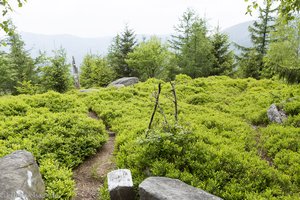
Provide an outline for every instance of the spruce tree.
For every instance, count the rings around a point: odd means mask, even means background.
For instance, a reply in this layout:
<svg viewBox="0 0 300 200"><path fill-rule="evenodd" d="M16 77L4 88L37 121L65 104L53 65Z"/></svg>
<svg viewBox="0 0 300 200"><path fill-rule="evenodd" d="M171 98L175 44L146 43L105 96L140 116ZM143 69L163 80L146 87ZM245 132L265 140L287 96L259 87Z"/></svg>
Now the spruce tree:
<svg viewBox="0 0 300 200"><path fill-rule="evenodd" d="M179 20L179 24L176 26L174 28L176 32L176 34L171 35L171 39L169 40L170 46L173 49L175 53L180 54L181 51L184 45L189 41L192 30L192 27L195 22L199 19L194 10L190 9L186 9L188 10L184 12L182 16Z"/></svg>
<svg viewBox="0 0 300 200"><path fill-rule="evenodd" d="M65 50L61 48L60 50L54 51L54 57L50 58L49 59L50 63L45 63L45 66L41 67L40 80L40 84L42 87L41 89L44 91L53 90L58 92L63 93L69 90L72 86L72 78L70 72L71 65L67 61L66 54Z"/></svg>
<svg viewBox="0 0 300 200"><path fill-rule="evenodd" d="M119 78L122 77L135 76L137 75L135 71L128 67L128 65L125 60L127 59L127 55L134 50L135 46L136 46L137 42L136 36L133 30L131 29L126 25L124 30L122 34L115 37L112 44L111 45L109 50L108 59L109 64L113 67L116 72L116 73Z"/></svg>
<svg viewBox="0 0 300 200"><path fill-rule="evenodd" d="M230 50L230 43L228 37L229 36L225 34L220 32L220 28L218 27L217 26L216 32L212 35L211 40L213 48L213 54L215 58L214 62L210 71L210 75L229 75L232 73L234 61L234 55L232 50Z"/></svg>
<svg viewBox="0 0 300 200"><path fill-rule="evenodd" d="M14 86L11 91L13 94L17 94L17 90L14 87L16 87L17 87L19 83L27 82L31 81L31 82L35 83L37 79L37 72L35 68L35 61L30 57L29 53L25 49L25 44L23 40L22 42L21 36L16 33L9 37L8 42L10 46L9 58L10 62L10 66L11 66L13 71L15 71L15 79L13 80L13 84Z"/></svg>
<svg viewBox="0 0 300 200"><path fill-rule="evenodd" d="M86 88L107 86L110 82L112 82L115 77L115 73L113 69L109 66L106 58L96 55L86 55L83 62L81 66L81 75L80 73L81 82L82 86Z"/></svg>
<svg viewBox="0 0 300 200"><path fill-rule="evenodd" d="M276 31L272 32L272 38L275 42L272 42L265 58L268 67L267 72L272 75L276 75L290 83L300 83L300 15L296 15L292 18L295 20L290 20L287 24L284 18L280 18L278 19Z"/></svg>
<svg viewBox="0 0 300 200"><path fill-rule="evenodd" d="M244 77L252 77L257 79L261 78L261 75L264 65L263 59L266 54L268 47L270 43L270 34L274 29L275 25L274 24L275 19L272 15L277 9L271 9L272 3L269 1L265 1L265 8L259 8L259 15L258 20L254 22L252 26L249 27L249 31L251 35L252 47L248 48L237 45L237 46L242 52L240 56L238 56L239 66L242 71Z"/></svg>
<svg viewBox="0 0 300 200"><path fill-rule="evenodd" d="M180 72L188 75L192 77L192 78L209 76L212 65L214 61L214 57L212 52L212 45L207 35L208 33L205 20L199 18L195 12L189 9L183 14L183 15L180 19L180 23L175 27L176 35L172 35L172 39L170 41L170 45L176 55L177 64L180 69Z"/></svg>

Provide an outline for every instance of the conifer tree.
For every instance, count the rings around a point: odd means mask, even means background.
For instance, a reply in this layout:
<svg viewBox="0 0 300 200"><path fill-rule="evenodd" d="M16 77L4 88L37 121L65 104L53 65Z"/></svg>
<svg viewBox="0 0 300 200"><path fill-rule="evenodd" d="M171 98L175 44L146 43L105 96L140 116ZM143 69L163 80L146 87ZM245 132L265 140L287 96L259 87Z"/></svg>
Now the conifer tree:
<svg viewBox="0 0 300 200"><path fill-rule="evenodd" d="M180 68L180 72L188 75L194 78L204 76L209 76L212 65L214 58L212 48L212 44L207 36L207 32L206 21L198 17L196 13L192 10L188 9L183 15L180 19L179 25L175 27L177 33L176 35L172 35L172 39L170 41L170 45L176 55L178 67Z"/></svg>
<svg viewBox="0 0 300 200"><path fill-rule="evenodd" d="M249 31L251 35L252 47L248 48L237 45L237 46L242 52L240 56L238 56L239 66L242 71L244 77L252 77L258 79L260 78L264 65L263 59L266 54L268 47L270 43L270 32L274 30L274 23L275 19L272 15L277 9L271 9L272 3L269 1L265 1L265 8L259 8L260 15L259 16L259 20L255 21L253 25L249 27Z"/></svg>
<svg viewBox="0 0 300 200"><path fill-rule="evenodd" d="M285 80L290 83L300 83L300 15L296 15L292 18L295 20L290 20L287 24L284 18L280 18L278 19L276 31L273 32L272 35L274 42L272 42L265 58L268 67L267 72L272 75L279 75L279 77Z"/></svg>
<svg viewBox="0 0 300 200"><path fill-rule="evenodd" d="M43 91L53 90L58 92L63 93L69 90L72 86L72 78L70 72L71 64L67 63L66 53L64 49L60 49L54 52L54 57L49 58L50 63L45 63L45 66L41 67L40 82Z"/></svg>
<svg viewBox="0 0 300 200"><path fill-rule="evenodd" d="M230 50L230 43L228 37L229 36L225 34L220 32L220 28L218 26L215 33L211 38L211 40L213 48L213 54L215 58L214 62L210 71L210 75L229 75L232 73L234 60L234 55L232 50Z"/></svg>
<svg viewBox="0 0 300 200"><path fill-rule="evenodd" d="M128 53L132 52L136 46L137 42L136 36L133 30L131 29L126 25L124 30L122 34L115 37L112 44L111 44L108 55L108 61L110 65L114 68L118 77L123 77L134 76L137 74L133 70L129 68L127 63L126 62L127 57Z"/></svg>
<svg viewBox="0 0 300 200"><path fill-rule="evenodd" d="M35 68L35 61L30 57L29 53L25 49L25 44L23 40L22 42L21 36L16 33L9 37L9 42L8 42L10 46L9 58L10 62L10 66L11 66L13 71L15 71L14 87L18 86L18 83L26 82L30 81L34 83L36 82L37 78L37 72ZM12 88L12 93L15 94L17 93L16 89Z"/></svg>
<svg viewBox="0 0 300 200"><path fill-rule="evenodd" d="M115 77L115 73L111 67L109 66L106 58L96 55L86 55L83 62L81 66L81 72L80 77L82 86L86 88L107 86Z"/></svg>
<svg viewBox="0 0 300 200"><path fill-rule="evenodd" d="M171 40L169 40L170 45L173 50L178 54L180 53L183 47L189 40L191 35L192 29L192 25L199 19L194 10L190 9L186 9L188 10L184 12L182 16L179 20L179 24L176 26L174 28L176 32L176 34L175 35L171 35Z"/></svg>

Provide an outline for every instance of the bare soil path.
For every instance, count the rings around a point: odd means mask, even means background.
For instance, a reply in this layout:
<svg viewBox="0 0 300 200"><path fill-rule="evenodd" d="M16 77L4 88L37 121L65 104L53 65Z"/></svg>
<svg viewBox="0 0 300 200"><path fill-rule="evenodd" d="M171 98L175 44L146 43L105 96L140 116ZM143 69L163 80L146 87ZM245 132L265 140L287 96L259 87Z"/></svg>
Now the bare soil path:
<svg viewBox="0 0 300 200"><path fill-rule="evenodd" d="M109 135L109 139L106 144L105 144L98 150L96 154L90 157L86 160L73 171L73 177L76 183L76 195L72 200L97 200L98 198L99 190L100 186L104 184L104 180L108 172L109 172L115 169L115 164L113 159L114 143L115 137L115 133L108 130L107 131ZM89 113L90 117L97 119L97 117L94 113Z"/></svg>

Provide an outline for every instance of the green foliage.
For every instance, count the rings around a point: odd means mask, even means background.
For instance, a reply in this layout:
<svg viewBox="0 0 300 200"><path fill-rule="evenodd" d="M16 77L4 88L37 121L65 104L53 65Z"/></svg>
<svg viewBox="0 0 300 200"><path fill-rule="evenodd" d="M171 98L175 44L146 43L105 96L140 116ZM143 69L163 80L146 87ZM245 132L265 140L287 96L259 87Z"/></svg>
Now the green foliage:
<svg viewBox="0 0 300 200"><path fill-rule="evenodd" d="M117 133L115 147L117 167L131 169L135 187L148 176L165 176L179 179L191 185L198 187L225 199L299 199L300 193L299 149L300 119L300 88L296 85L288 85L279 81L247 79L232 79L224 76L193 79L186 75L178 75L175 80L179 111L178 115L179 123L174 121L174 104L171 95L171 85L156 79L148 79L146 82L123 88L102 88L96 93L61 94L53 92L37 95L21 95L17 97L7 96L0 98L0 156L5 155L20 149L25 149L33 153L39 163L46 185L47 199L71 199L74 194L74 183L71 170L103 144L107 138L104 134L105 127L102 122L87 117L87 110L93 110L104 121L106 126ZM288 114L288 119L282 125L269 122L266 109L274 102ZM162 91L159 104L160 108L153 121L153 129L147 130L155 99L153 93L156 89L158 83L162 83ZM108 197L107 186L100 189L104 199Z"/></svg>
<svg viewBox="0 0 300 200"><path fill-rule="evenodd" d="M12 87L6 89L9 89L11 93L15 94L19 94L16 88L18 86L23 87L19 85L19 83L31 81L35 83L36 83L37 76L37 72L35 68L35 64L33 59L30 57L29 53L25 49L25 44L22 40L20 35L16 33L14 35L10 36L9 41L10 48L9 57L9 65L10 69L8 69L8 76L12 71L14 74L14 78L12 81Z"/></svg>
<svg viewBox="0 0 300 200"><path fill-rule="evenodd" d="M70 73L70 67L71 65L67 63L66 54L63 48L60 49L54 52L54 57L50 58L49 57L50 63L45 63L45 66L41 67L40 84L42 86L42 90L46 91L51 90L63 93L67 91L71 88L72 84L72 79Z"/></svg>
<svg viewBox="0 0 300 200"><path fill-rule="evenodd" d="M113 81L116 75L112 68L108 66L108 63L106 59L99 56L92 55L88 55L86 56L85 56L84 60L81 66L81 72L80 76L81 84L82 86L87 88L94 87L101 87L106 86L112 81Z"/></svg>
<svg viewBox="0 0 300 200"><path fill-rule="evenodd" d="M170 41L170 45L176 55L177 63L181 73L187 74L193 78L207 76L214 73L212 68L214 63L216 59L214 56L212 43L207 35L207 30L206 21L198 17L194 10L188 9L182 16L178 25L175 27L176 35L172 35L172 39Z"/></svg>
<svg viewBox="0 0 300 200"><path fill-rule="evenodd" d="M35 84L34 86L31 81L25 81L21 82L18 82L18 85L20 85L16 87L17 93L20 94L28 94L32 95L37 93L38 88Z"/></svg>
<svg viewBox="0 0 300 200"><path fill-rule="evenodd" d="M112 130L118 133L115 146L117 166L121 168L129 168L133 175L134 185L136 186L148 176L164 176L176 178L226 199L296 199L300 196L299 185L299 136L299 127L293 125L299 121L299 87L269 80L239 79L231 79L227 77L215 77L192 79L186 75L180 75L175 78L179 108L179 126L174 125L174 106L170 94L171 86L163 83L160 99L160 106L164 111L157 114L154 120L153 129L146 135L147 128L153 108L154 100L152 93L160 81L152 79L134 86L119 89L109 88L85 97L86 104L93 105L93 109L100 116L105 118ZM272 103L282 103L281 107L288 113L292 113L285 125L275 125L269 122L267 115L267 110Z"/></svg>
<svg viewBox="0 0 300 200"><path fill-rule="evenodd" d="M116 71L117 75L117 77L122 78L120 77L136 76L136 73L130 68L126 62L127 57L129 53L133 51L137 43L136 37L134 31L131 29L126 25L124 30L122 34L115 37L109 49L108 57L108 61L111 67Z"/></svg>
<svg viewBox="0 0 300 200"><path fill-rule="evenodd" d="M267 0L262 2L266 2L270 4L277 4L278 1L279 3L279 7L280 15L286 19L284 20L289 20L293 19L293 14L299 12L300 8L300 5L298 0ZM256 0L250 0L248 7L247 8L247 13L249 13L251 14L253 9L255 9L259 8L259 2ZM243 1L248 2L249 0L245 0Z"/></svg>
<svg viewBox="0 0 300 200"><path fill-rule="evenodd" d="M267 55L265 59L268 66L269 72L272 75L277 74L283 79L290 83L300 83L300 56L299 52L300 48L300 39L299 41L300 33L300 17L299 15L293 20L292 20L287 24L281 19L278 20L277 31L272 33L272 37L275 41L270 45L270 49L268 50Z"/></svg>
<svg viewBox="0 0 300 200"><path fill-rule="evenodd" d="M153 37L149 40L141 43L135 48L133 52L128 53L127 59L125 60L128 65L129 68L131 68L139 74L139 76L142 80L146 80L149 78L163 78L163 74L166 69L168 68L169 64L170 54L166 46L162 44L160 40L156 37Z"/></svg>
<svg viewBox="0 0 300 200"><path fill-rule="evenodd" d="M43 94L30 96L28 95L22 95L15 97L8 96L0 98L0 156L3 156L17 150L23 149L32 152L37 160L44 180L46 185L46 199L71 199L74 195L74 180L72 180L72 169L82 162L86 157L95 153L97 149L103 145L107 138L104 124L100 121L87 117L88 108L83 102L79 100L77 95L67 94L62 95L55 92L50 92Z"/></svg>
<svg viewBox="0 0 300 200"><path fill-rule="evenodd" d="M2 18L1 16L0 23L0 30L2 30L10 36L11 36L15 33L14 30L15 29L11 29L10 24L10 20L5 17L7 17L9 13L13 11L12 2L17 2L18 6L18 7L22 7L25 2L27 2L27 0L14 0L7 1L9 0L0 0L0 7Z"/></svg>
<svg viewBox="0 0 300 200"><path fill-rule="evenodd" d="M234 61L234 57L233 51L230 50L230 44L229 40L228 35L225 34L220 32L219 28L216 29L218 30L214 34L211 39L213 48L213 54L216 58L211 70L210 75L228 75L232 74L233 67Z"/></svg>
<svg viewBox="0 0 300 200"><path fill-rule="evenodd" d="M264 63L263 59L267 52L267 50L271 41L270 34L275 28L274 24L275 18L271 15L277 10L272 8L272 2L268 1L264 4L264 8L259 8L259 19L253 23L253 25L248 27L251 37L251 41L253 46L251 48L247 48L237 45L236 45L241 51L242 49L242 54L238 58L239 63L240 71L242 71L243 77L252 77L258 79L262 77L262 72L264 69ZM264 75L268 77L268 73Z"/></svg>
<svg viewBox="0 0 300 200"><path fill-rule="evenodd" d="M16 80L16 73L15 69L11 66L11 61L7 53L1 52L0 55L0 75L1 73L0 80L0 95L3 94L11 93L11 92L14 88L14 80Z"/></svg>

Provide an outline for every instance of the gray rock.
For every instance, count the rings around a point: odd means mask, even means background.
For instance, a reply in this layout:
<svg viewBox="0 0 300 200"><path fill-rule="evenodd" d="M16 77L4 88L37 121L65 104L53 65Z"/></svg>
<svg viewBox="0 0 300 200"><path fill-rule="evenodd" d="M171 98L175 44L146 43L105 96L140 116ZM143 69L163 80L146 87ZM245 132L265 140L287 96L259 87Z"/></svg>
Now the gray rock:
<svg viewBox="0 0 300 200"><path fill-rule="evenodd" d="M80 90L80 92L85 93L96 92L100 90L96 89L82 89L84 90Z"/></svg>
<svg viewBox="0 0 300 200"><path fill-rule="evenodd" d="M281 110L279 110L275 104L272 104L268 110L267 113L268 118L271 122L275 122L279 124L283 123L287 118L286 114Z"/></svg>
<svg viewBox="0 0 300 200"><path fill-rule="evenodd" d="M45 193L45 187L37 164L32 154L26 151L16 151L0 159L0 200L31 200L44 199Z"/></svg>
<svg viewBox="0 0 300 200"><path fill-rule="evenodd" d="M133 85L139 82L139 79L136 77L125 77L118 79L110 83L109 86L121 87L119 86L121 85L128 86Z"/></svg>
<svg viewBox="0 0 300 200"><path fill-rule="evenodd" d="M108 176L108 187L110 194L111 200L134 200L135 197L133 187L133 183L131 174L130 170L126 169L118 169L120 170L115 170L109 173L108 172L107 178Z"/></svg>
<svg viewBox="0 0 300 200"><path fill-rule="evenodd" d="M183 182L177 179L173 179L164 177L150 177L146 179L139 185L139 190L140 200L219 200L222 198L217 197L206 192L202 190L191 186L186 184Z"/></svg>

